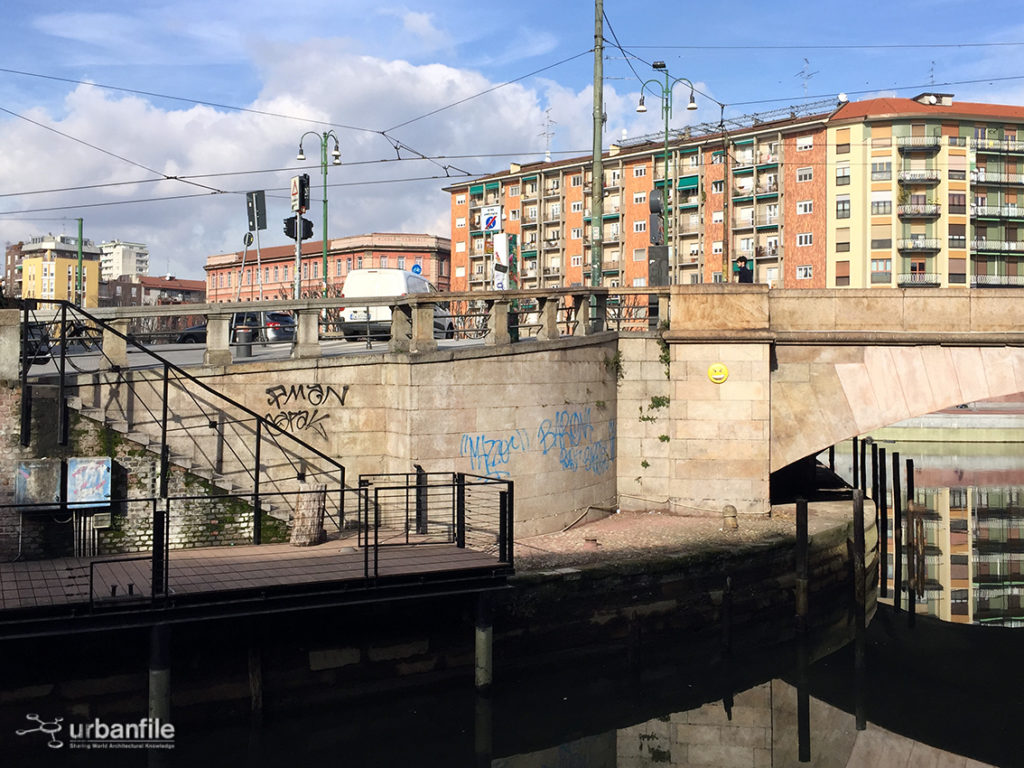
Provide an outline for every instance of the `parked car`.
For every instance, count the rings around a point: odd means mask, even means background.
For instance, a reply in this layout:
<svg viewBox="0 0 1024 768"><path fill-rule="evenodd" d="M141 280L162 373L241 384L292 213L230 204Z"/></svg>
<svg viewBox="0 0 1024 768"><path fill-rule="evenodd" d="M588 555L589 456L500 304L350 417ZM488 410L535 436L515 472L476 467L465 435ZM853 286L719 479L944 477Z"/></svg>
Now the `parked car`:
<svg viewBox="0 0 1024 768"><path fill-rule="evenodd" d="M288 313L273 311L267 312L253 311L251 312L235 312L230 321L230 337L233 343L238 340L237 329L241 327L252 328L252 340L260 342L277 342L293 340L295 335L295 318ZM176 339L176 343L206 343L207 323L202 323L184 329Z"/></svg>
<svg viewBox="0 0 1024 768"><path fill-rule="evenodd" d="M388 306L352 306L358 298L381 297L399 297L411 294L423 294L438 293L437 288L423 277L407 270L381 268L377 269L356 269L348 273L344 282L342 296L345 300L345 306L339 308L344 338L350 341L367 337L390 338L392 309ZM454 323L445 302L436 302L434 306L434 338L454 338Z"/></svg>

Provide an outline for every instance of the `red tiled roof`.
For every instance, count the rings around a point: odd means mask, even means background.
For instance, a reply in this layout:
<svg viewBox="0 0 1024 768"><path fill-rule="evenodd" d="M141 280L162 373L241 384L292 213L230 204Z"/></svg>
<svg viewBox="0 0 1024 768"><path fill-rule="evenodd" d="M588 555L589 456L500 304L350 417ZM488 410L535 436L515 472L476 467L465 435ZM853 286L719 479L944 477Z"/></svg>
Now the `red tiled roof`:
<svg viewBox="0 0 1024 768"><path fill-rule="evenodd" d="M206 287L206 281L181 279L174 278L170 279L150 276L141 276L138 281L144 288L151 289L174 291L205 291Z"/></svg>
<svg viewBox="0 0 1024 768"><path fill-rule="evenodd" d="M950 106L924 104L912 99L892 97L885 97L848 103L836 111L830 119L831 122L865 118L881 118L886 116L911 115L973 116L984 118L1003 118L1017 121L1024 120L1024 107L1020 106L958 101L954 100Z"/></svg>

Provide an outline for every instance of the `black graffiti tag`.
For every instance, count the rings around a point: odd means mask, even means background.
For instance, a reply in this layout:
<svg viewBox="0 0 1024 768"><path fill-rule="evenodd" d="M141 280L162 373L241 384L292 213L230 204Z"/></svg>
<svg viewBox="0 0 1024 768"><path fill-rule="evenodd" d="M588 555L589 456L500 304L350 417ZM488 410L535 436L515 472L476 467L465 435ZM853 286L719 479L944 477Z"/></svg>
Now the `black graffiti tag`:
<svg viewBox="0 0 1024 768"><path fill-rule="evenodd" d="M299 384L290 386L278 385L266 389L268 405L277 408L282 408L295 401L305 401L310 405L316 407L329 404L332 397L336 400L339 405L344 406L349 386L344 384L341 395L331 386L324 386L320 384L306 385Z"/></svg>

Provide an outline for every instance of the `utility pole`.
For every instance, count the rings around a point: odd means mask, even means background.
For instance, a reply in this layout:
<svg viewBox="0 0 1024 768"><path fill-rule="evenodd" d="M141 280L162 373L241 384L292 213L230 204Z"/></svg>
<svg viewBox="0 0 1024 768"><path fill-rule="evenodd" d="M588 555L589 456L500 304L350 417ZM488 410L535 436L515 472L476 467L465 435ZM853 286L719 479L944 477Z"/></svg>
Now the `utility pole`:
<svg viewBox="0 0 1024 768"><path fill-rule="evenodd" d="M592 183L591 226L591 282L594 287L600 286L603 257L603 176L602 139L604 117L603 112L603 0L595 0L595 18L593 128Z"/></svg>
<svg viewBox="0 0 1024 768"><path fill-rule="evenodd" d="M84 304L83 274L84 270L83 259L83 219L78 217L77 258L78 261L76 279L76 302L80 308Z"/></svg>

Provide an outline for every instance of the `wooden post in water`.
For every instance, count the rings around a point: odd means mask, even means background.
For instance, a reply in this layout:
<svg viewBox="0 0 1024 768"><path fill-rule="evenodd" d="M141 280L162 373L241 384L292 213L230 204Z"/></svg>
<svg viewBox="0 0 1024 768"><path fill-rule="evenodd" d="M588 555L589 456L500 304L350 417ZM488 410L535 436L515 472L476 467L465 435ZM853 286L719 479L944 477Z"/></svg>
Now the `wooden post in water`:
<svg viewBox="0 0 1024 768"><path fill-rule="evenodd" d="M150 649L148 707L149 718L166 723L171 721L170 655L170 625L163 623L152 625L150 633Z"/></svg>
<svg viewBox="0 0 1024 768"><path fill-rule="evenodd" d="M854 655L855 667L855 711L856 729L861 731L866 729L865 703L865 678L866 664L865 655L866 633L866 583L864 512L864 490L856 489L853 495L854 508L853 521L853 562L855 621L855 638Z"/></svg>
<svg viewBox="0 0 1024 768"><path fill-rule="evenodd" d="M902 560L903 556L902 535L902 510L900 468L900 457L898 452L893 452L892 459L893 515L894 563L893 599L894 611L898 613L901 609L902 577Z"/></svg>
<svg viewBox="0 0 1024 768"><path fill-rule="evenodd" d="M851 483L853 488L857 488L860 476L859 471L858 451L859 445L859 441L857 437L852 437L852 474Z"/></svg>
<svg viewBox="0 0 1024 768"><path fill-rule="evenodd" d="M796 542L795 565L795 591L796 625L797 632L800 636L806 632L806 626L808 607L808 550L809 546L808 525L808 504L806 499L796 498Z"/></svg>
<svg viewBox="0 0 1024 768"><path fill-rule="evenodd" d="M799 497L796 502L795 598L798 662L797 709L798 731L798 760L803 763L810 762L809 686L808 679L809 653L807 635L808 591L808 556L809 544L808 521L808 505L807 500Z"/></svg>
<svg viewBox="0 0 1024 768"><path fill-rule="evenodd" d="M481 692L489 691L493 678L493 628L491 604L491 597L485 593L481 593L477 599L475 629L475 685L477 690Z"/></svg>
<svg viewBox="0 0 1024 768"><path fill-rule="evenodd" d="M878 530L879 540L879 557L880 597L885 598L888 594L888 489L886 459L886 450L882 447L879 451L879 492L878 497L880 526Z"/></svg>
<svg viewBox="0 0 1024 768"><path fill-rule="evenodd" d="M915 497L914 482L914 464L913 459L906 459L907 507L907 569L908 599L907 603L908 615L908 627L915 627L917 598L920 593L920 587L918 583L918 564L917 559L918 549L915 545L916 524L918 513Z"/></svg>

